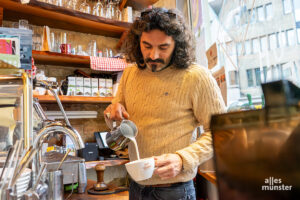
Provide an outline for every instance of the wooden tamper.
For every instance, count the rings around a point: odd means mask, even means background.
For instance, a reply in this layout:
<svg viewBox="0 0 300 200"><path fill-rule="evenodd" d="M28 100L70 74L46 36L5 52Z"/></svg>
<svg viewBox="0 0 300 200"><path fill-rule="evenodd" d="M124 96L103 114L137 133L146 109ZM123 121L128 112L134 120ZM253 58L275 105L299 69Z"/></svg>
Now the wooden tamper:
<svg viewBox="0 0 300 200"><path fill-rule="evenodd" d="M103 178L104 180L104 174L105 166L101 164L99 164L95 166L95 168L97 175L97 183L93 186L95 191L101 191L109 189L107 188L109 187L105 184Z"/></svg>

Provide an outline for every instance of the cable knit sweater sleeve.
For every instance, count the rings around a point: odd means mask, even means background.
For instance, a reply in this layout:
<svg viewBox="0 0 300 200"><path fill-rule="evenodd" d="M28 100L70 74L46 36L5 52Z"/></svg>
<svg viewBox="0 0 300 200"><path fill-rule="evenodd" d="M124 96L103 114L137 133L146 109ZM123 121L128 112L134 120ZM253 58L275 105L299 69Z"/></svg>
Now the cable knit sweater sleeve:
<svg viewBox="0 0 300 200"><path fill-rule="evenodd" d="M199 166L202 163L211 158L213 154L212 145L212 137L209 128L211 115L213 114L225 112L225 105L219 88L215 80L210 72L206 68L201 68L201 70L196 73L192 74L193 90L191 90L191 93L193 109L194 114L199 123L199 125L203 125L205 131L196 141L185 148L177 151L176 153L180 155L183 161L183 167L184 171L192 170Z"/></svg>

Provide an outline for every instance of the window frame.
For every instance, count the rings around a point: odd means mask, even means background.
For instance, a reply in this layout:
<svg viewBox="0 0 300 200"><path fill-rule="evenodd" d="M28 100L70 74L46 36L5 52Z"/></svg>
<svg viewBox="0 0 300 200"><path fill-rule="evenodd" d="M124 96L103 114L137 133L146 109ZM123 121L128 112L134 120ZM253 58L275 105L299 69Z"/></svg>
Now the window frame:
<svg viewBox="0 0 300 200"><path fill-rule="evenodd" d="M265 14L266 20L271 20L273 17L273 6L272 2L265 4ZM271 16L269 17L268 18L267 6L271 6Z"/></svg>
<svg viewBox="0 0 300 200"><path fill-rule="evenodd" d="M254 80L253 77L254 79L253 73L253 69L246 69L247 83L249 88L250 87L254 87L255 86L254 84ZM252 80L252 85L250 85L250 77Z"/></svg>
<svg viewBox="0 0 300 200"><path fill-rule="evenodd" d="M261 77L261 71L259 66L258 68L254 68L255 80L255 84L256 86L260 86L262 82Z"/></svg>
<svg viewBox="0 0 300 200"><path fill-rule="evenodd" d="M289 14L293 12L293 4L291 0L282 0L282 2L283 14L285 15ZM290 9L287 13L286 11L286 7L284 2L289 2L290 6Z"/></svg>

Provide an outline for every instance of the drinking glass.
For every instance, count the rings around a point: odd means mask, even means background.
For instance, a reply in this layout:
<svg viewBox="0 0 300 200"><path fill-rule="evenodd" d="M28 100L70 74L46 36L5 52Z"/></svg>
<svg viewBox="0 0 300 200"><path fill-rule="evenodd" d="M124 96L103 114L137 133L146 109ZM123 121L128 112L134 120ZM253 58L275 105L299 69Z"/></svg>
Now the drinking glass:
<svg viewBox="0 0 300 200"><path fill-rule="evenodd" d="M108 1L108 3L106 7L106 18L111 19L113 18L114 14L114 6L112 1Z"/></svg>
<svg viewBox="0 0 300 200"><path fill-rule="evenodd" d="M11 27L14 28L19 28L19 22L13 22Z"/></svg>
<svg viewBox="0 0 300 200"><path fill-rule="evenodd" d="M120 9L119 10L119 6L116 6L115 12L116 11L115 15L115 19L119 21L122 21L122 13Z"/></svg>
<svg viewBox="0 0 300 200"><path fill-rule="evenodd" d="M59 52L59 44L60 46L58 39L58 35L53 32L52 31L50 35L51 41L51 52Z"/></svg>
<svg viewBox="0 0 300 200"><path fill-rule="evenodd" d="M63 32L61 32L60 35L60 44L67 44L67 33Z"/></svg>
<svg viewBox="0 0 300 200"><path fill-rule="evenodd" d="M29 29L29 25L27 20L21 19L19 21L19 29Z"/></svg>
<svg viewBox="0 0 300 200"><path fill-rule="evenodd" d="M63 0L51 0L53 5L59 6L63 6ZM49 2L50 4L50 1L48 0Z"/></svg>
<svg viewBox="0 0 300 200"><path fill-rule="evenodd" d="M21 0L22 5L23 4L25 4L29 3L30 0Z"/></svg>
<svg viewBox="0 0 300 200"><path fill-rule="evenodd" d="M77 55L88 56L89 56L85 51L84 52L81 45L78 45L77 48Z"/></svg>
<svg viewBox="0 0 300 200"><path fill-rule="evenodd" d="M65 7L69 9L76 10L77 1L79 0L68 0L70 1L65 1Z"/></svg>
<svg viewBox="0 0 300 200"><path fill-rule="evenodd" d="M83 0L85 1L79 6L79 11L85 13L90 14L91 13L91 9L89 5L86 1L87 0Z"/></svg>
<svg viewBox="0 0 300 200"><path fill-rule="evenodd" d="M39 51L41 50L41 45L42 41L41 37L42 38L41 34L33 34L32 38L33 48L34 50Z"/></svg>
<svg viewBox="0 0 300 200"><path fill-rule="evenodd" d="M105 17L105 13L103 4L99 1L101 0L98 0L98 1L93 8L93 15L99 16L101 17Z"/></svg>
<svg viewBox="0 0 300 200"><path fill-rule="evenodd" d="M109 52L108 48L105 48L104 51L104 55L102 56L106 57L109 57Z"/></svg>
<svg viewBox="0 0 300 200"><path fill-rule="evenodd" d="M114 18L116 20L122 21L122 13L120 9L119 10L119 6L120 0L116 0L114 4L114 8L115 6L114 11L115 11Z"/></svg>
<svg viewBox="0 0 300 200"><path fill-rule="evenodd" d="M92 56L96 57L97 55L97 44L95 40L92 40L88 45L88 53L91 57Z"/></svg>

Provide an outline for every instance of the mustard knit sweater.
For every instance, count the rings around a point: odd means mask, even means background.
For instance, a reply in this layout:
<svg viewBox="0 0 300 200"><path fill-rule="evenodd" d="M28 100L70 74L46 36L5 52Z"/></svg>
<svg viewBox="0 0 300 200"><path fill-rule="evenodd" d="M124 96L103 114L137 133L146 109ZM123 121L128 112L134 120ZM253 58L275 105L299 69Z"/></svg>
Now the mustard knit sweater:
<svg viewBox="0 0 300 200"><path fill-rule="evenodd" d="M198 165L212 157L212 140L210 132L208 131L211 114L225 112L225 105L215 79L207 69L198 65L191 65L187 70L177 69L171 66L160 72L152 72L148 68L144 70L140 70L135 64L125 69L121 79L117 94L111 103L120 103L124 105L130 116L129 119L133 121L138 127L138 134L136 138L141 158L156 156L169 153L176 153L180 155L183 161L183 169L181 173L175 177L167 180L162 180L156 175L149 179L138 183L144 185L162 184L188 181L194 178L197 172ZM196 141L196 135L192 133L198 125L203 125L205 132ZM129 156L131 161L136 159L133 144L129 144Z"/></svg>

